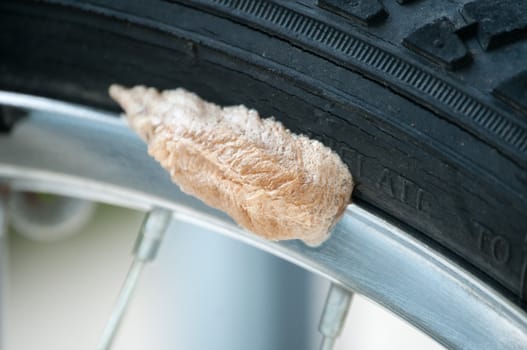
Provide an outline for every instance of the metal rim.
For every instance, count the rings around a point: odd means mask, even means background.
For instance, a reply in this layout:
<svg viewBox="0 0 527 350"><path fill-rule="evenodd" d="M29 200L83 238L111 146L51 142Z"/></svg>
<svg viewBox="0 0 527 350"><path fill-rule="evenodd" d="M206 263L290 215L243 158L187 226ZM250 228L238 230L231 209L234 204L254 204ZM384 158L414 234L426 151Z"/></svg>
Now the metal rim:
<svg viewBox="0 0 527 350"><path fill-rule="evenodd" d="M0 103L39 111L20 121L9 135L0 136L0 179L16 190L42 191L73 196L146 210L156 206L172 209L174 218L199 225L255 246L292 262L366 296L402 317L447 347L465 349L497 348L502 349L522 349L527 343L527 318L524 312L490 287L427 245L357 205L350 205L341 221L335 227L332 238L319 248L310 248L299 242L268 242L240 229L227 216L180 192L170 181L167 174L147 155L145 145L127 128L122 120L88 108L39 97L0 91Z"/></svg>

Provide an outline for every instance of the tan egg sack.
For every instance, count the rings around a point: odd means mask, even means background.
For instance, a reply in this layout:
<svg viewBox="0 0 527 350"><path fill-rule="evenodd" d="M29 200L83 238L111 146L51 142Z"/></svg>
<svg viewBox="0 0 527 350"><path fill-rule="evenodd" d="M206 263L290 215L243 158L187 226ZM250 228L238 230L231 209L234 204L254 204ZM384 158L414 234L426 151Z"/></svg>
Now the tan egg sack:
<svg viewBox="0 0 527 350"><path fill-rule="evenodd" d="M344 211L350 200L353 187L352 177L347 167L333 151L319 142L291 132L280 123L272 119L262 119L257 112L244 106L222 107L205 101L196 95L181 88L160 92L155 89L139 86L129 89L113 84L110 88L110 94L125 110L129 124L148 144L149 153L169 172L172 179L184 192L195 196L211 206L224 211L246 229L271 240L300 239L312 246L320 245L329 235L329 231Z"/></svg>

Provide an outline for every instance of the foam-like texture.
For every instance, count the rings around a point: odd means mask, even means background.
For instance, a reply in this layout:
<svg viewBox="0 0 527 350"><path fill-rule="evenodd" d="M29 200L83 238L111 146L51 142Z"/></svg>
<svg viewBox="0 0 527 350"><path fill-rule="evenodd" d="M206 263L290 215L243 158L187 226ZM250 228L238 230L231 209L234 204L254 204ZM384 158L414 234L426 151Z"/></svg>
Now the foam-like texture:
<svg viewBox="0 0 527 350"><path fill-rule="evenodd" d="M172 179L185 192L197 197L209 205L225 211L244 228L271 240L300 239L310 245L318 245L328 237L330 229L342 214L350 200L353 184L352 177L347 167L336 154L319 142L300 135L293 134L280 123L272 119L262 119L255 110L248 109L244 106L221 107L203 100L194 94L182 89L159 92L155 89L139 86L129 89L113 84L110 88L110 94L125 110L130 126L148 143L149 153L169 172Z"/></svg>

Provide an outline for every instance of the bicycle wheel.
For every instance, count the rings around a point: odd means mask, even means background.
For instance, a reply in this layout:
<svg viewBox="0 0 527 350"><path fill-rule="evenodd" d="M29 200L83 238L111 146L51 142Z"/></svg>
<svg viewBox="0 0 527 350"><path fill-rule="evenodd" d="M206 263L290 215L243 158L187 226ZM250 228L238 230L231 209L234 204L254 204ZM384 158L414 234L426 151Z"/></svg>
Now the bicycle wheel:
<svg viewBox="0 0 527 350"><path fill-rule="evenodd" d="M54 98L116 112L106 93L109 83L145 84L163 88L184 87L220 104L243 104L258 109L262 115L273 115L292 130L320 140L341 155L358 182L354 196L355 202L336 229L334 237L319 249L310 249L294 242L270 244L238 232L235 237L257 243L370 297L398 313L450 347L522 347L526 342L524 313L511 303L522 307L527 288L527 256L524 252L525 212L525 159L526 139L523 102L517 95L525 75L521 72L527 47L517 34L525 28L522 15L505 22L512 12L525 13L524 5L507 2L494 5L490 1L456 2L424 1L413 4L325 1L180 1L155 3L90 1L4 2L0 5L2 51L0 89ZM144 153L144 147L114 122L98 118L25 119L2 143L3 174L18 181L48 177L47 184L57 182L56 173L71 186L68 193L81 184L75 178L89 179L94 187L105 192L108 200L129 205L131 200L140 198L143 206L162 205L188 213L227 231L236 230L223 216L180 194ZM68 108L74 114L87 116L85 110L20 95L3 94L3 102L15 105L43 104L47 109ZM469 270L484 282L478 282L464 272ZM100 196L81 190L83 196Z"/></svg>

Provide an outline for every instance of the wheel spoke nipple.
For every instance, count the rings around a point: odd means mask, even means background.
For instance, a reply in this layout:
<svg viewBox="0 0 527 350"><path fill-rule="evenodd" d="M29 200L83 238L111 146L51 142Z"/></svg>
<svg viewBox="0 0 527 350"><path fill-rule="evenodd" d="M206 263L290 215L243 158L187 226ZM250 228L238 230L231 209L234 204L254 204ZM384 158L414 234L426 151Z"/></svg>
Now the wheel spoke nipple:
<svg viewBox="0 0 527 350"><path fill-rule="evenodd" d="M336 284L332 284L330 288L321 319L319 327L319 330L323 336L322 343L320 349L323 350L330 350L334 349L336 339L340 334L343 328L350 305L352 299L353 293Z"/></svg>

